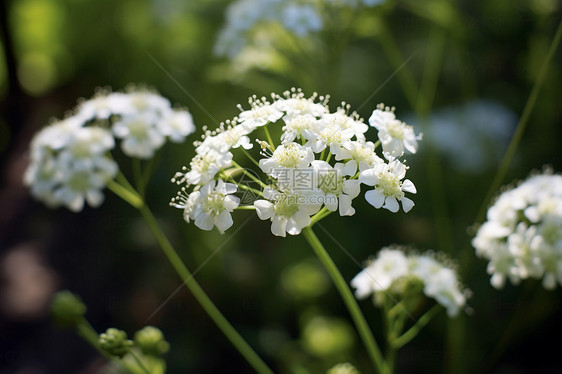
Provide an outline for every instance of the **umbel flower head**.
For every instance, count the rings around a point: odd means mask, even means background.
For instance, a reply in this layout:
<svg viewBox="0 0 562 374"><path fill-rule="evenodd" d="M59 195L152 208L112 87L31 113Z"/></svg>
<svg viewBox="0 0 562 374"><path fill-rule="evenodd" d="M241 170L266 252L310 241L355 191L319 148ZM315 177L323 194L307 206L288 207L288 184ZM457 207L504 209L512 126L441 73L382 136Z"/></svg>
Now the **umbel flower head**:
<svg viewBox="0 0 562 374"><path fill-rule="evenodd" d="M205 230L215 227L222 233L233 224L230 212L237 208L254 209L260 219L271 221L271 231L276 236L297 235L314 221L331 212L337 212L342 216L354 215L353 201L361 192L361 183L373 188L365 194L366 200L376 208L384 208L397 213L400 202L405 212L411 210L415 203L404 194L417 192L414 184L405 177L408 168L399 158L383 152L384 159L375 153L380 142L367 140L368 127L355 111L350 114L350 106L344 103L332 113L328 106L328 98L314 94L307 99L300 90L293 89L281 95L272 94L270 99L253 96L249 99L250 109L239 108L241 113L236 117L223 123L213 132L205 128L202 139L194 143L196 156L171 181L183 187L170 205L184 210L184 219ZM241 165L250 162L255 166L251 170ZM239 207L240 200L251 204ZM241 200L231 195L242 194ZM219 191L209 193L216 187ZM254 145L249 139L255 139Z"/></svg>
<svg viewBox="0 0 562 374"><path fill-rule="evenodd" d="M81 211L86 203L94 208L98 206L104 201L103 188L118 174L118 166L109 153L116 145L115 137L122 139L121 148L126 155L141 158L151 158L155 150L161 147L167 138L175 142L180 142L195 129L190 114L186 110L172 109L168 100L155 93L142 89L131 89L126 92L118 92L112 93L101 91L92 99L80 102L73 114L62 120L54 122L37 133L31 143L30 162L24 176L24 183L30 188L32 196L51 207L64 206L73 211Z"/></svg>
<svg viewBox="0 0 562 374"><path fill-rule="evenodd" d="M531 278L542 279L543 286L548 289L554 289L557 283L562 285L562 177L547 170L541 174L534 174L517 186L502 192L488 210L487 221L482 224L472 242L478 256L489 259L487 270L492 276L490 280L492 286L498 289L502 288L508 278L513 284L517 284L523 279Z"/></svg>
<svg viewBox="0 0 562 374"><path fill-rule="evenodd" d="M352 279L351 284L356 290L356 297L361 299L373 294L376 302L378 296L383 296L389 293L400 297L412 283L421 283L426 297L433 298L447 310L448 315L452 317L457 315L461 309L465 307L468 293L459 282L456 272L452 266L447 264L447 260L440 260L439 256L430 251L422 254L407 251L404 247L396 246L382 248L374 259L370 262L366 268L359 273Z"/></svg>

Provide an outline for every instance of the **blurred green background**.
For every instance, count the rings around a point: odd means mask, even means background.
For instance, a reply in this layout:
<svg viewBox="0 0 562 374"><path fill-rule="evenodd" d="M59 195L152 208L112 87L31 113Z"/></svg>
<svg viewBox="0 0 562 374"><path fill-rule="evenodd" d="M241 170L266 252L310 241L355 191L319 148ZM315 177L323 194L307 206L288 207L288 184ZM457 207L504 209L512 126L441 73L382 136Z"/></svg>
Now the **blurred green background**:
<svg viewBox="0 0 562 374"><path fill-rule="evenodd" d="M405 118L425 135L418 154L408 157L409 177L417 185L416 207L407 214L374 209L360 197L353 202L357 212L353 217L329 216L316 231L348 281L361 270L325 233L329 232L360 262L393 242L442 251L458 261L463 281L473 292L470 311L449 322L443 313L397 356L398 373L562 373L557 337L562 333L560 290L546 291L534 280L498 291L489 285L485 261L475 257L470 242L475 221L562 18L562 5L558 0L420 1L390 1L373 8L325 8L323 31L298 39L278 25L262 25L255 35L266 38L267 50L232 61L212 54L218 31L224 26L228 1L119 0L4 0L0 5L2 33L0 56L0 140L2 188L0 194L0 303L0 373L102 373L103 359L72 332L56 330L50 322L46 307L54 291L67 288L80 295L88 306L87 317L99 332L113 325L132 333L148 323L161 327L172 347L167 356L169 373L243 373L252 371L184 287L161 253L137 212L106 191L106 202L98 209L86 209L77 215L63 209L51 210L30 199L20 180L27 163L26 151L33 134L55 117L61 119L80 97L90 98L98 87L124 88L128 83L145 83L175 103L189 108L199 129L233 117L251 94L265 95L301 86L306 94L331 94L331 110L344 100L366 120L379 102L396 106L398 118ZM184 223L180 212L167 206L177 187L168 181L193 155L192 141L200 135L200 131L183 144L166 144L148 191L148 201L190 270L197 269L217 248L221 248L195 276L231 322L278 373L322 373L338 362L350 361L366 374L371 370L365 352L337 292L302 237L274 238L268 225L250 212L235 212L235 225L223 236ZM556 171L562 171L562 109L559 92L562 85L562 50L556 52L504 184L526 177L530 171L549 165ZM381 329L379 312L368 299L360 304L377 337Z"/></svg>

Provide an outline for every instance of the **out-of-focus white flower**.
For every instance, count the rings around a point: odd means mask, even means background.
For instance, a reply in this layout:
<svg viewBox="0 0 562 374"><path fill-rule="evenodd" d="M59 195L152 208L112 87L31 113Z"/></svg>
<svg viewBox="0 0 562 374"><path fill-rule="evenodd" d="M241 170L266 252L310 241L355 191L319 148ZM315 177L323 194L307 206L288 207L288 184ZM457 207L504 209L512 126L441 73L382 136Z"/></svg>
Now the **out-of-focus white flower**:
<svg viewBox="0 0 562 374"><path fill-rule="evenodd" d="M474 100L462 105L442 108L437 110L431 114L427 121L416 123L416 117L406 118L407 123L414 124L421 129L431 145L442 155L444 160L455 170L467 173L479 173L488 169L496 169L507 148L509 142L513 135L517 122L517 116L508 108L496 102L488 100Z"/></svg>
<svg viewBox="0 0 562 374"><path fill-rule="evenodd" d="M133 115L125 117L113 125L113 131L116 137L122 139L121 147L124 153L130 156L135 157L148 159L154 155L155 150L159 149L165 143L165 138L157 124L157 117L152 113L147 113L144 115Z"/></svg>
<svg viewBox="0 0 562 374"><path fill-rule="evenodd" d="M409 212L415 204L412 200L404 196L404 192L417 193L416 189L413 183L408 179L402 180L405 176L407 167L398 160L393 160L388 164L377 164L373 167L362 171L359 176L359 181L364 184L371 186L375 186L374 190L367 191L365 194L365 199L376 208L382 207L396 213L399 209L398 200L402 203L403 212Z"/></svg>
<svg viewBox="0 0 562 374"><path fill-rule="evenodd" d="M382 145L383 151L388 153L394 157L399 157L403 154L405 149L411 153L416 153L418 146L417 142L421 137L415 135L413 127L395 118L394 108L384 107L383 103L378 106L373 112L369 120L370 125L374 127L379 131L378 135Z"/></svg>
<svg viewBox="0 0 562 374"><path fill-rule="evenodd" d="M534 175L515 187L502 193L487 212L487 221L482 224L472 242L477 254L489 260L487 270L491 276L491 284L496 288L502 288L508 278L513 284L518 284L521 280L529 278L542 279L544 288L554 289L557 282L562 285L562 176L546 173Z"/></svg>
<svg viewBox="0 0 562 374"><path fill-rule="evenodd" d="M299 36L305 36L311 32L319 31L322 27L322 20L315 7L309 4L290 4L284 8L281 17L281 21L286 28Z"/></svg>
<svg viewBox="0 0 562 374"><path fill-rule="evenodd" d="M369 265L352 279L351 284L356 290L356 298L364 298L372 294L389 293L387 292L397 293L399 297L405 286L405 281L421 281L423 285L423 292L425 296L433 298L447 310L448 315L452 317L458 315L459 311L466 306L466 299L468 291L463 289L459 281L455 270L436 258L434 254L429 251L425 254L405 253L404 249L398 246L383 248Z"/></svg>
<svg viewBox="0 0 562 374"><path fill-rule="evenodd" d="M103 202L103 195L101 191L109 180L115 176L118 169L117 165L107 154L114 146L114 141L110 132L102 128L90 127L81 127L75 120L69 119L51 125L39 132L32 142L30 155L31 159L24 176L24 183L29 186L34 197L53 207L63 205L74 211L82 210L85 202L95 208Z"/></svg>

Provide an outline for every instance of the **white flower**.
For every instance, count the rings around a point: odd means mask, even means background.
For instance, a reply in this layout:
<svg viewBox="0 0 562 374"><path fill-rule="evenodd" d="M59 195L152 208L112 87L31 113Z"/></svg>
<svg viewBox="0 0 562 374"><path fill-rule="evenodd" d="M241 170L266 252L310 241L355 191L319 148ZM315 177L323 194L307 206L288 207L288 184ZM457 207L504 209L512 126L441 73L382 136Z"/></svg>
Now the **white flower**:
<svg viewBox="0 0 562 374"><path fill-rule="evenodd" d="M336 149L335 155L335 159L339 161L346 160L350 160L350 162L354 162L361 171L365 170L372 167L376 164L384 163L384 160L375 154L375 145L371 142L350 141L345 143Z"/></svg>
<svg viewBox="0 0 562 374"><path fill-rule="evenodd" d="M214 178L220 169L228 167L232 165L232 159L233 155L229 152L223 153L210 149L204 154L195 156L190 163L191 170L184 175L188 184L197 184L202 185L207 183Z"/></svg>
<svg viewBox="0 0 562 374"><path fill-rule="evenodd" d="M343 128L341 124L335 121L322 119L320 121L320 125L316 133L314 138L307 143L315 153L319 153L328 147L329 151L334 155L342 145L350 141L354 134L354 130L350 128Z"/></svg>
<svg viewBox="0 0 562 374"><path fill-rule="evenodd" d="M148 111L147 113L127 116L118 121L113 124L113 132L117 138L122 138L121 147L124 153L129 156L147 159L152 157L155 151L161 147L165 142L165 138L157 124L157 119L154 113Z"/></svg>
<svg viewBox="0 0 562 374"><path fill-rule="evenodd" d="M322 27L322 21L316 9L312 5L298 4L290 4L285 7L281 15L281 20L284 26L299 36L304 36L313 31L319 31Z"/></svg>
<svg viewBox="0 0 562 374"><path fill-rule="evenodd" d="M302 229L308 226L311 222L310 216L318 212L322 204L315 201L315 195L312 193L300 192L302 193L280 192L269 187L264 189L263 196L268 200L256 200L254 203L258 217L263 220L270 219L272 223L271 230L274 235L285 237L287 232L291 235L299 235Z"/></svg>
<svg viewBox="0 0 562 374"><path fill-rule="evenodd" d="M555 288L557 282L562 285L562 176L548 173L538 175L534 175L515 188L503 192L487 212L487 221L482 224L472 242L477 254L489 260L487 268L492 286L499 289L503 287L508 278L512 284L518 284L521 280L529 278L542 279L544 287L548 289Z"/></svg>
<svg viewBox="0 0 562 374"><path fill-rule="evenodd" d="M274 104L277 109L286 113L286 118L291 119L297 116L309 115L316 118L328 113L328 110L325 104L314 102L317 96L315 95L308 99L299 91L290 96L289 92L284 93L287 98L278 97Z"/></svg>
<svg viewBox="0 0 562 374"><path fill-rule="evenodd" d="M378 136L381 142L384 152L390 153L391 156L395 157L399 157L404 153L404 149L408 150L411 153L416 153L418 146L416 141L422 139L416 136L414 132L413 127L408 125L401 121L396 119L393 109L387 107L382 110L383 106L379 104L379 109L374 110L369 120L370 125L374 127L378 130Z"/></svg>
<svg viewBox="0 0 562 374"><path fill-rule="evenodd" d="M318 121L313 115L309 114L304 114L302 115L296 115L291 117L287 116L283 117L286 124L282 129L283 133L281 137L282 143L288 143L293 142L296 138L301 139L303 138L309 140L316 138L317 134L316 133L318 126Z"/></svg>
<svg viewBox="0 0 562 374"><path fill-rule="evenodd" d="M420 281L423 285L423 293L428 297L433 298L446 309L450 317L456 316L466 304L467 290L463 290L455 271L442 262L437 260L431 252L427 254L406 254L400 246L384 247L369 265L352 279L351 284L356 290L356 297L361 299L373 294L384 294L391 292L399 298L405 289L405 282L414 281Z"/></svg>
<svg viewBox="0 0 562 374"><path fill-rule="evenodd" d="M38 199L53 207L63 205L74 211L81 211L86 201L91 207L98 207L103 201L103 195L101 191L109 180L116 175L118 168L116 163L105 154L114 147L114 141L110 132L102 128L90 127L80 127L74 120L66 120L54 124L38 133L32 142L31 161L29 166L24 175L24 183L31 188L31 194Z"/></svg>
<svg viewBox="0 0 562 374"><path fill-rule="evenodd" d="M249 110L243 111L239 114L238 119L239 125L245 127L249 133L257 128L265 125L269 123L273 123L280 119L284 114L273 105L257 101L252 104L252 108Z"/></svg>
<svg viewBox="0 0 562 374"><path fill-rule="evenodd" d="M210 231L215 226L222 235L226 229L231 227L233 223L231 212L238 207L240 199L231 195L237 191L236 185L230 183L226 183L220 179L218 181L212 180L195 193L192 193L185 203L184 210L184 217L188 223L191 218L195 225L203 230Z"/></svg>
<svg viewBox="0 0 562 374"><path fill-rule="evenodd" d="M88 100L81 102L78 107L76 114L77 117L85 121L88 121L94 119L108 119L113 115L121 115L133 113L135 110L128 95L124 93L109 93L111 94L101 93Z"/></svg>
<svg viewBox="0 0 562 374"><path fill-rule="evenodd" d="M282 168L300 169L307 168L314 159L314 155L311 148L294 142L282 144L276 148L271 157L259 160L259 167L266 173L276 177Z"/></svg>
<svg viewBox="0 0 562 374"><path fill-rule="evenodd" d="M316 160L311 163L312 167L316 173L318 181L318 188L324 193L324 203L327 209L331 211L337 211L339 202L339 214L342 216L350 216L354 214L355 210L352 206L352 200L360 194L360 181L346 178L354 176L356 172L356 165L350 161L347 164L337 163L333 167L325 161Z"/></svg>
<svg viewBox="0 0 562 374"><path fill-rule="evenodd" d="M159 122L160 131L163 135L168 137L171 141L178 143L183 142L186 136L194 132L196 127L193 123L193 119L190 113L184 110L176 110L172 111Z"/></svg>
<svg viewBox="0 0 562 374"><path fill-rule="evenodd" d="M391 286L394 281L408 274L408 261L403 251L385 248L380 251L376 260L372 262L363 270L352 279L351 283L352 287L356 288L356 297L361 299L366 297L374 292L386 290Z"/></svg>
<svg viewBox="0 0 562 374"><path fill-rule="evenodd" d="M417 193L416 189L413 183L407 179L402 181L406 173L407 167L398 160L393 160L386 164L377 164L372 168L362 171L359 176L359 181L364 184L371 186L375 186L374 190L367 191L365 194L365 199L376 208L382 207L396 213L399 209L398 201L401 201L404 212L410 211L415 204L412 200L404 196L404 192Z"/></svg>

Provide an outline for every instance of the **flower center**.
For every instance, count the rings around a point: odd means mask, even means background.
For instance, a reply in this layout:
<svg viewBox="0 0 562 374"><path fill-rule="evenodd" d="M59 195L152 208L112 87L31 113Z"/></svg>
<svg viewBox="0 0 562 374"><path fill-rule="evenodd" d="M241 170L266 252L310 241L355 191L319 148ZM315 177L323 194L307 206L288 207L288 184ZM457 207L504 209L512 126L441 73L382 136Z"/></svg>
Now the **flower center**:
<svg viewBox="0 0 562 374"><path fill-rule="evenodd" d="M344 178L340 176L339 177L335 171L331 170L327 172L323 172L319 173L319 186L322 191L327 194L332 194L337 195L341 194L343 188Z"/></svg>
<svg viewBox="0 0 562 374"><path fill-rule="evenodd" d="M403 193L401 189L401 183L399 179L393 174L388 172L382 172L379 176L378 188L380 188L386 196L395 198L399 199L403 197Z"/></svg>
<svg viewBox="0 0 562 374"><path fill-rule="evenodd" d="M322 130L320 134L320 138L324 140L328 145L331 144L339 144L342 142L341 137L341 132L343 128L334 124L331 124Z"/></svg>
<svg viewBox="0 0 562 374"><path fill-rule="evenodd" d="M287 217L291 217L298 212L299 208L297 202L297 196L287 194L283 194L279 200L275 205L275 210L277 215Z"/></svg>
<svg viewBox="0 0 562 374"><path fill-rule="evenodd" d="M90 186L88 177L88 173L84 172L75 172L69 179L67 184L72 190L80 192L86 192L89 188Z"/></svg>
<svg viewBox="0 0 562 374"><path fill-rule="evenodd" d="M137 121L134 121L129 124L129 128L130 134L134 137L138 139L147 137L147 125L144 121L140 120L135 120Z"/></svg>
<svg viewBox="0 0 562 374"><path fill-rule="evenodd" d="M396 120L397 121L390 121L387 125L387 130L390 136L394 138L402 140L404 137L404 132L403 127L401 122Z"/></svg>
<svg viewBox="0 0 562 374"><path fill-rule="evenodd" d="M215 191L213 191L207 195L206 199L203 203L203 210L208 213L215 215L215 216L221 213L224 209L224 201L225 195Z"/></svg>
<svg viewBox="0 0 562 374"><path fill-rule="evenodd" d="M291 143L285 146L281 146L276 149L274 153L274 157L282 167L291 168L296 168L300 161L301 156L298 148L295 143Z"/></svg>

